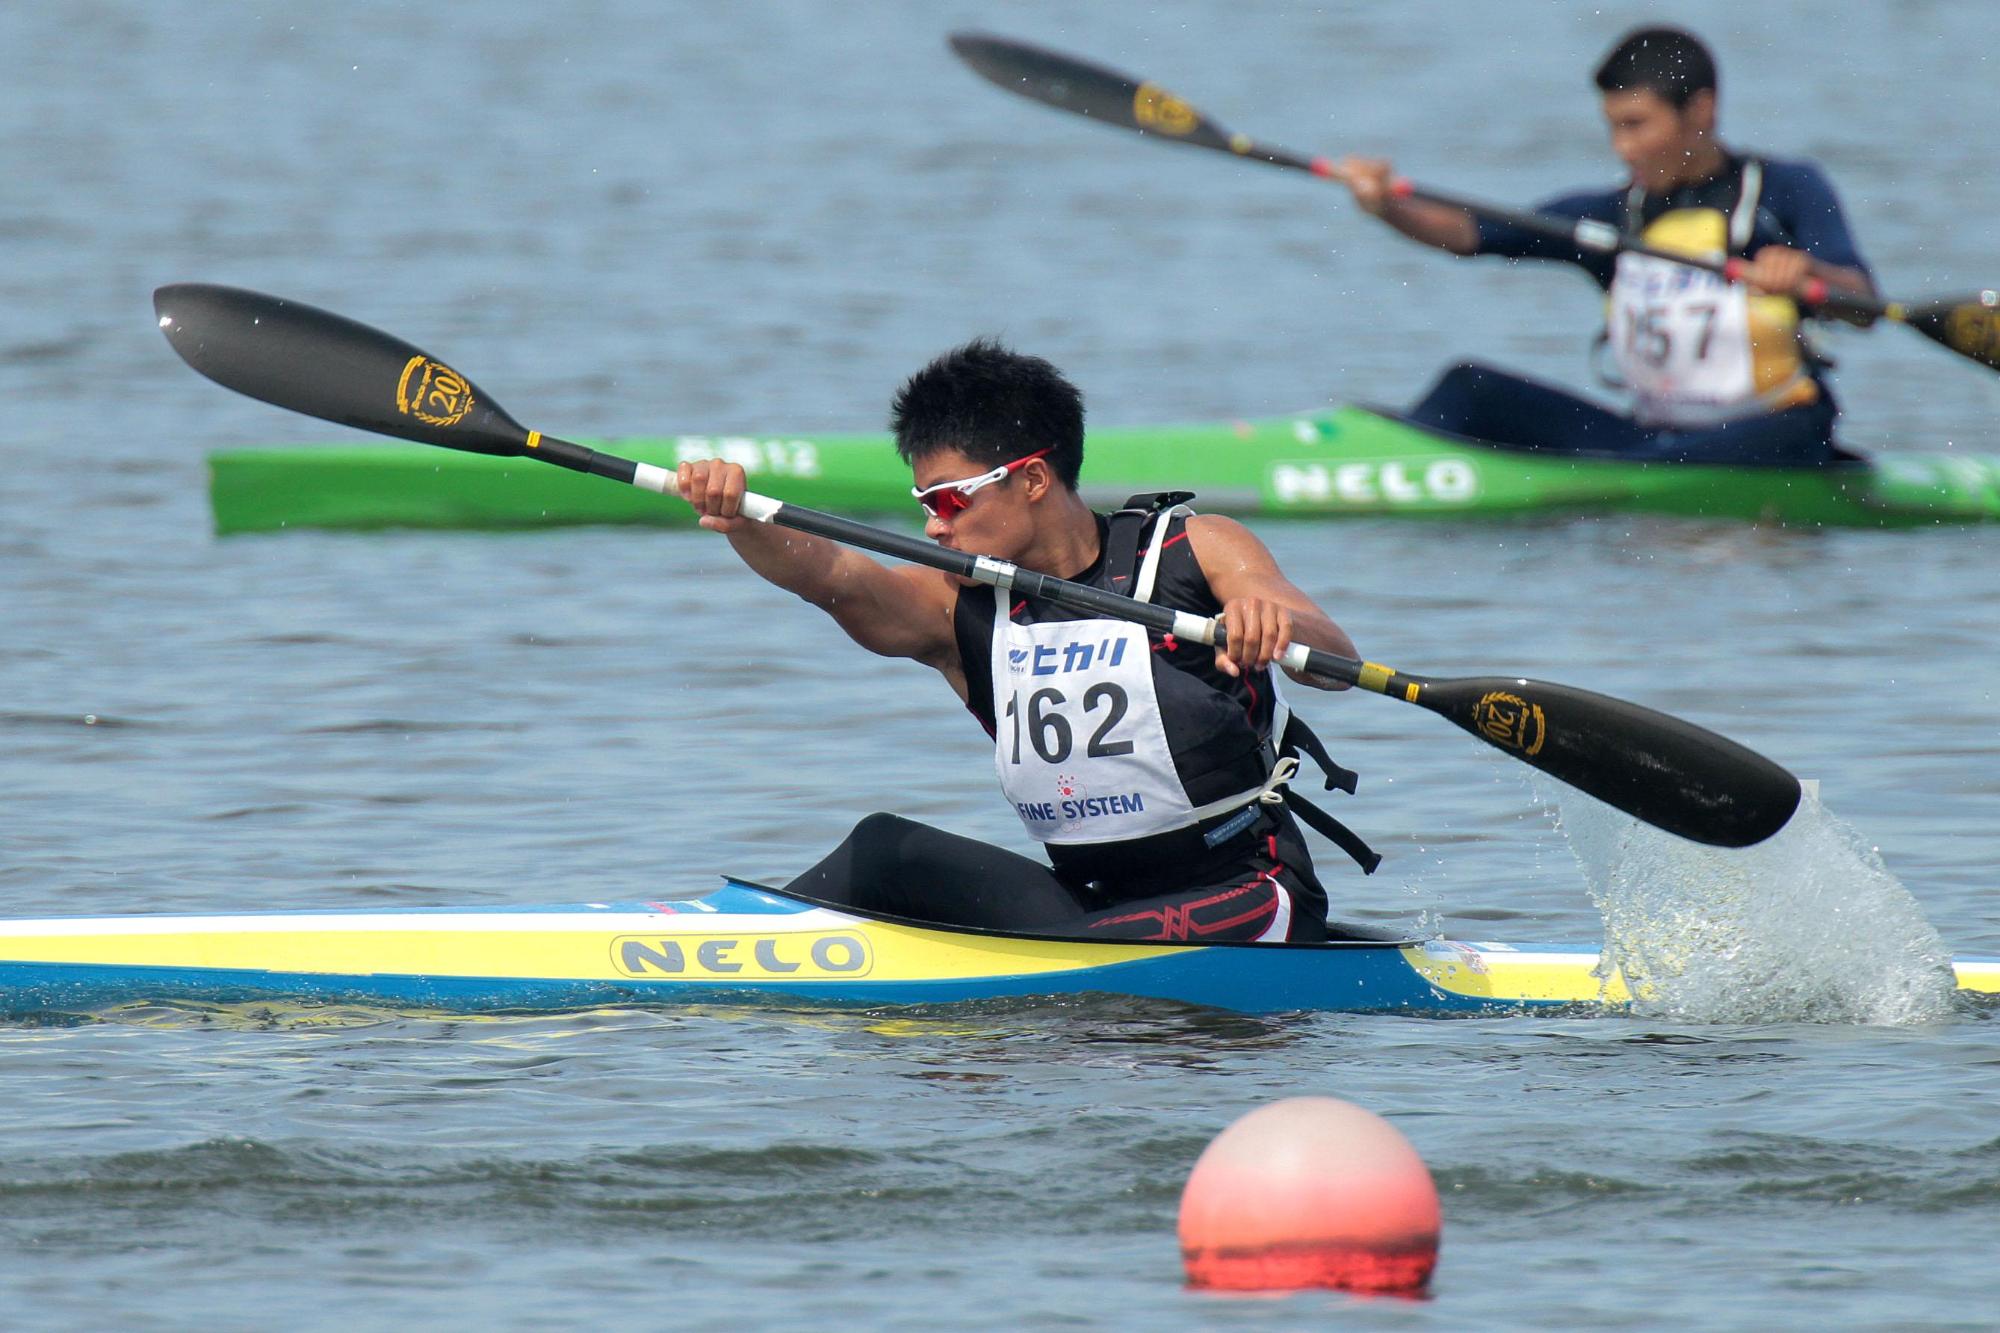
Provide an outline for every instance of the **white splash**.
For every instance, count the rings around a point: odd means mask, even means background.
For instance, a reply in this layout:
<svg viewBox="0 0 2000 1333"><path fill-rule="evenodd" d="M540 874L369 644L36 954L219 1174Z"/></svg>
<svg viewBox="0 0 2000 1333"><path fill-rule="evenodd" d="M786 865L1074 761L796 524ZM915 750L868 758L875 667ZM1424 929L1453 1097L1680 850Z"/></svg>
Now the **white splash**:
<svg viewBox="0 0 2000 1333"><path fill-rule="evenodd" d="M1916 903L1870 847L1824 809L1810 786L1797 814L1776 836L1750 849L1721 849L1701 846L1645 826L1590 798L1563 790L1559 823L1576 855L1605 926L1604 969L1618 968L1635 994L1635 1013L1710 1024L1800 1022L1908 1025L1939 1021L1953 1013L1955 989L1949 952Z"/></svg>

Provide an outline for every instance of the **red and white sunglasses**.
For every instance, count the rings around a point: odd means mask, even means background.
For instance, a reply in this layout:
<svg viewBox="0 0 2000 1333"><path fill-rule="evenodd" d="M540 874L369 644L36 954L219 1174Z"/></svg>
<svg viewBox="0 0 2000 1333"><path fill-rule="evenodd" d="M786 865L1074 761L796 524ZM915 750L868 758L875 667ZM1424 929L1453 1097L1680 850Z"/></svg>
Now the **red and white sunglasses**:
<svg viewBox="0 0 2000 1333"><path fill-rule="evenodd" d="M1052 452L1052 446L1027 455L972 478L939 483L923 489L912 487L912 495L929 515L940 520L951 520L969 508L972 495L985 486L1002 480L1019 468Z"/></svg>

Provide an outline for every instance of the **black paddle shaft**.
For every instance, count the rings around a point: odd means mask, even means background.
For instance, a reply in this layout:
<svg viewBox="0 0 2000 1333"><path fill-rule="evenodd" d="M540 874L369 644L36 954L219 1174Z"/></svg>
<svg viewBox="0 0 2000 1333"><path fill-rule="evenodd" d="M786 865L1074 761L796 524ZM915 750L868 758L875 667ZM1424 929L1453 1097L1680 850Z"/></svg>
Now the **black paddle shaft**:
<svg viewBox="0 0 2000 1333"><path fill-rule="evenodd" d="M1782 767L1729 739L1666 714L1564 685L1501 676L1435 680L1313 649L1286 657L1287 665L1328 682L1354 685L1428 709L1522 762L1659 828L1710 845L1747 846L1768 838L1788 821L1800 800L1799 782ZM172 347L191 367L225 387L296 412L382 434L484 455L537 457L552 464L667 493L675 489L674 473L525 429L469 379L422 350L363 324L304 304L231 287L178 283L155 292L155 311ZM1224 643L1221 627L1213 621L762 496L745 495L745 512L754 518L1196 641Z"/></svg>
<svg viewBox="0 0 2000 1333"><path fill-rule="evenodd" d="M1681 719L1622 700L1556 683L1510 677L1428 678L1310 648L1297 668L1321 680L1357 686L1428 709L1508 755L1653 826L1710 846L1743 847L1764 841L1787 823L1800 802L1801 786L1790 772L1746 746ZM783 503L768 521L1101 615L1136 622L1159 634L1188 634L1189 616L1106 591L996 562L982 562L973 556L827 514ZM1226 641L1219 626L1193 637L1221 645Z"/></svg>

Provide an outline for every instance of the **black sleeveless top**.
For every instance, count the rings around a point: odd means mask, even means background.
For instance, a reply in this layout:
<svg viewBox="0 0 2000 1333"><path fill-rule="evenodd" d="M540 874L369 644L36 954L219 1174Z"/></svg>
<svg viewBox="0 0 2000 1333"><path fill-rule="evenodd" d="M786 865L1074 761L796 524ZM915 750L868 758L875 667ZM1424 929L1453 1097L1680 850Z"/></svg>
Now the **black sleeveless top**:
<svg viewBox="0 0 2000 1333"><path fill-rule="evenodd" d="M1354 793L1357 775L1336 763L1302 719L1290 714L1283 735L1273 736L1275 677L1270 668L1231 678L1215 668L1213 647L1148 630L1153 677L1178 776L1192 803L1218 801L1264 783L1277 756L1309 755L1325 774L1325 787ZM992 736L998 728L990 666L998 596L1009 596L1008 613L1016 623L1091 618L1045 601L981 585L961 590L954 612L954 636L967 686L967 706ZM1125 872L1147 864L1164 869L1214 851L1205 834L1237 816L1225 813L1194 829L1109 844L1047 844L1053 865L1068 878L1088 879L1114 868ZM1071 581L1131 596L1157 513L1194 497L1189 492L1133 496L1119 512L1097 516L1101 549L1097 561ZM1222 610L1185 537L1186 514L1167 522L1150 602L1210 617ZM1283 808L1340 847L1370 874L1382 858L1345 825L1288 787Z"/></svg>
<svg viewBox="0 0 2000 1333"><path fill-rule="evenodd" d="M1198 806L1255 788L1269 777L1274 750L1269 737L1273 715L1274 682L1269 668L1232 678L1214 667L1214 648L1149 630L1153 678L1175 767L1191 802ZM960 591L954 618L954 633L967 684L967 706L991 734L998 725L991 678L991 657L997 597L1009 596L1009 617L1016 624L1099 618L1044 600L983 585ZM1139 545L1157 525L1152 510L1130 508L1098 517L1100 551L1097 561L1069 581L1129 595L1147 551ZM1150 602L1165 607L1211 617L1222 610L1185 537L1186 515L1174 515L1165 526L1164 543Z"/></svg>

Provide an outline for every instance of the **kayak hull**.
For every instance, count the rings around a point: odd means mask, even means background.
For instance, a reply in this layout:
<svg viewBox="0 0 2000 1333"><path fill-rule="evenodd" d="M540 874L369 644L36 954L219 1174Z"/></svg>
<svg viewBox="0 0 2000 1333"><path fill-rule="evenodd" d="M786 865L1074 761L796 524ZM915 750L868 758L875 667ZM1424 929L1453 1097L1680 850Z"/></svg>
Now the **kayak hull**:
<svg viewBox="0 0 2000 1333"><path fill-rule="evenodd" d="M1253 1013L1303 1011L1455 1015L1625 1003L1619 980L1600 981L1592 949L1438 941L1346 941L1320 945L1106 943L945 929L826 908L745 882L728 881L711 893L683 900L505 910L465 909L40 918L0 921L0 1013L17 1018L90 1012L132 1002L359 1004L392 1009L455 1012L556 1012L629 1005L746 1004L878 1008L1110 994ZM2000 961L1962 961L1961 985L2000 992Z"/></svg>
<svg viewBox="0 0 2000 1333"><path fill-rule="evenodd" d="M2000 519L2000 457L1939 449L1808 468L1698 466L1542 455L1433 434L1366 408L1350 408L1252 421L1092 430L1087 444L1086 499L1104 507L1146 490L1193 489L1205 510L1250 516L1451 518L1601 512L1636 512L1810 526L1907 527ZM219 534L307 528L524 528L585 524L687 525L689 510L652 494L538 463L396 443L360 446L239 449L210 454L210 498ZM603 447L641 462L670 467L686 459L717 456L744 464L753 488L793 503L841 512L914 514L908 477L885 434L683 437L614 441Z"/></svg>
<svg viewBox="0 0 2000 1333"><path fill-rule="evenodd" d="M1100 992L1258 1012L1331 1008L1365 1011L1454 1011L1488 1006L1435 984L1408 962L1403 946L1373 942L1324 947L1185 946L1042 939L941 929L824 908L754 885L730 880L711 894L685 900L490 911L477 909L68 918L0 922L0 1009L15 1015L77 1011L140 1000L228 1003L267 1000L363 1004L460 1012L569 1010L630 1004L749 1003L873 1008Z"/></svg>

